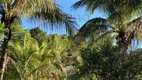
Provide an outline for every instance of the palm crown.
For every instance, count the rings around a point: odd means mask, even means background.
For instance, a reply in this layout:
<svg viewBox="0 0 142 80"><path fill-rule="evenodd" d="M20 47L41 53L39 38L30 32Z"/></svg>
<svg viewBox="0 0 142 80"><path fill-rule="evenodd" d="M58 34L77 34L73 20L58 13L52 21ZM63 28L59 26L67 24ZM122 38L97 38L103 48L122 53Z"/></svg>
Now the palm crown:
<svg viewBox="0 0 142 80"><path fill-rule="evenodd" d="M16 20L14 19L18 19L22 18L20 16L22 15L26 17L32 18L34 21L35 19L41 20L45 20L48 21L44 24L48 23L47 24L53 27L54 26L56 26L58 28L63 28L59 26L63 26L65 25L67 31L70 32L71 32L76 29L75 27L76 23L73 20L75 19L61 11L56 3L52 0L1 0L0 3L0 7L1 21L3 22L8 21L10 23L14 23L12 22Z"/></svg>
<svg viewBox="0 0 142 80"><path fill-rule="evenodd" d="M77 8L85 6L87 10L93 12L97 9L99 9L105 13L106 13L108 17L107 19L99 18L95 18L90 20L82 26L82 27L79 31L78 36L80 36L76 39L81 39L81 37L85 37L90 36L94 34L96 34L100 37L99 38L108 34L116 35L116 38L115 38L117 41L119 46L122 47L122 48L124 52L122 53L126 53L127 50L129 45L130 45L132 40L141 40L141 33L142 29L141 27L142 25L141 18L142 20L141 15L140 17L142 10L141 12L142 6L142 1L140 0L113 0L109 1L101 0L81 0L79 1L73 5L73 8L77 9Z"/></svg>

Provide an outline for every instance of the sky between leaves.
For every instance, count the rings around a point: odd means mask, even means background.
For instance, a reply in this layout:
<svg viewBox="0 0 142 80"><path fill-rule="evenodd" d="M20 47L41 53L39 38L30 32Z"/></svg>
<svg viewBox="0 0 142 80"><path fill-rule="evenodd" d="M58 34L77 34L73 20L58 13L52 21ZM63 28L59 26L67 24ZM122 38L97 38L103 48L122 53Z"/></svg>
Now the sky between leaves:
<svg viewBox="0 0 142 80"><path fill-rule="evenodd" d="M86 8L81 8L77 10L72 9L71 7L74 3L78 1L79 0L57 0L57 2L56 3L61 7L59 8L65 12L65 13L70 14L75 18L76 18L76 21L78 25L77 27L78 29L86 22L90 19L96 17L104 17L105 19L105 15L102 13L96 10L92 16L89 12L88 12L84 9ZM42 27L40 28L47 32L47 34L65 34L65 30L62 30L56 31L57 30L53 31L49 30L48 27L46 30L45 28L41 26L36 26L32 24L34 23L31 23L27 20L22 20L22 26L26 29L30 29L36 27Z"/></svg>

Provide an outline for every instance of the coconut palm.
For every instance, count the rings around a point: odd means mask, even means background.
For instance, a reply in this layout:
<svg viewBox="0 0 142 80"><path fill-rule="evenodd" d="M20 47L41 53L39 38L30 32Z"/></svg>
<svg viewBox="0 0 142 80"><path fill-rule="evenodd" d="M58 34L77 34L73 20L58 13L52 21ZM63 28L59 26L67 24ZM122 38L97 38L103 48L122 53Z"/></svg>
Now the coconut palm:
<svg viewBox="0 0 142 80"><path fill-rule="evenodd" d="M46 24L53 26L52 27L56 26L56 28L65 28L63 27L59 27L65 25L65 27L68 32L72 32L75 28L74 21L72 20L73 18L69 16L60 10L56 4L53 0L1 0L0 3L0 11L1 19L1 23L4 23L4 28L7 30L4 33L6 37L5 37L2 45L1 58L0 67L1 71L0 76L1 74L1 80L2 80L3 76L2 78L5 69L6 63L7 52L8 42L10 41L11 37L11 24L15 22L15 21L19 21L21 18L21 16L25 16L32 19L32 20L39 20L41 21L44 20L48 21L43 23Z"/></svg>
<svg viewBox="0 0 142 80"><path fill-rule="evenodd" d="M31 39L26 42L25 48L24 49L23 44L19 43L21 41L17 42L10 42L9 44L10 48L8 54L9 52L8 62L9 60L9 65L10 65L7 70L5 75L5 79L9 80L10 78L14 80L17 79L24 80L33 79L31 80L44 79L56 79L58 80L65 77L65 74L63 69L61 65L60 64L60 54L58 54L54 51L51 49L49 49L46 43L42 43L42 44L40 47L38 44L35 40L31 38ZM18 76L13 77L11 77L13 76L8 74L14 74Z"/></svg>
<svg viewBox="0 0 142 80"><path fill-rule="evenodd" d="M8 67L7 67L4 75L4 79L9 80L9 79L13 80L18 79L30 79L34 80L41 79L45 79L45 80L53 78L58 80L61 79L66 78L67 75L66 70L66 66L70 65L72 63L70 62L69 64L70 56L68 56L69 52L72 51L74 45L68 37L68 36L49 35L47 36L46 34L45 37L46 41L42 41L41 45L37 43L39 42L35 39L37 38L32 38L29 31L25 31L26 33L26 44L23 44L24 40L24 34L22 33L23 31L20 26L16 26L15 24L15 28L13 25L12 28L11 26L13 35L10 42L9 41L8 56ZM21 32L19 35L16 31ZM16 75L18 76L9 75L12 74ZM39 38L43 38L41 37L39 36ZM37 33L35 36L38 35ZM25 70L25 71L22 70L26 69ZM28 66L25 66L26 65Z"/></svg>
<svg viewBox="0 0 142 80"><path fill-rule="evenodd" d="M130 0L132 1L126 0L113 0L109 1L101 0L81 0L79 1L73 5L73 9L74 7L75 9L81 7L86 6L86 9L92 12L93 12L97 9L101 10L102 11L107 14L108 18L104 19L105 18L94 18L90 20L82 26L82 27L79 31L78 36L83 37L91 36L93 34L97 34L98 38L99 38L108 34L112 34L114 36L115 34L115 38L117 41L120 48L121 46L123 53L124 57L127 52L128 48L131 44L132 40L142 40L141 35L142 27L141 29L142 23L141 21L142 17L140 16L142 11L141 12L142 6L142 1L140 0Z"/></svg>

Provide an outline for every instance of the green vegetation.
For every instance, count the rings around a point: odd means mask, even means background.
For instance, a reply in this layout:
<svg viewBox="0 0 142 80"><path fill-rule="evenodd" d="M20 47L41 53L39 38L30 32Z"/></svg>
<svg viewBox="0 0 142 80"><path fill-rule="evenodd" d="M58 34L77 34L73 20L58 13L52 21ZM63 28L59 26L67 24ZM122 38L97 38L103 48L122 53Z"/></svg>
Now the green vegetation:
<svg viewBox="0 0 142 80"><path fill-rule="evenodd" d="M105 19L103 18L94 18L88 21L74 34L76 27L76 23L74 20L74 18L65 13L60 10L55 2L51 0L22 0L24 1L16 0L0 0L0 13L1 17L0 32L0 80L142 80L142 49L134 43L140 44L142 37L141 31L142 33L142 19L141 15L142 11L142 0L112 0L108 1L104 0L80 0L73 5L72 7L76 9L85 6L87 10L93 12L97 9L105 13L109 17ZM68 34L62 35L55 34L49 35L38 27L30 29L23 29L19 23L22 18L21 16L27 17L33 21L44 22L44 27L50 26L51 29L66 29L67 33Z"/></svg>

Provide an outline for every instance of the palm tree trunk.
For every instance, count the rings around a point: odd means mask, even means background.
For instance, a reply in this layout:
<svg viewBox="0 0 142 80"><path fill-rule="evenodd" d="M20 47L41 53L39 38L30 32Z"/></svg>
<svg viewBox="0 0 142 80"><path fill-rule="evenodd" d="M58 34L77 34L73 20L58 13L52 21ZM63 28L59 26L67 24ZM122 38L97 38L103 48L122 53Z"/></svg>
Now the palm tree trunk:
<svg viewBox="0 0 142 80"><path fill-rule="evenodd" d="M122 59L121 57L122 61L121 59L122 63L122 65L121 65L123 70L124 70L125 73L121 75L120 79L122 80L126 80L127 77L126 72L125 66L124 66L126 62L127 52L129 47L129 43L127 42L125 42L122 46Z"/></svg>
<svg viewBox="0 0 142 80"><path fill-rule="evenodd" d="M5 25L5 28L9 29L7 30L9 31L4 33L6 37L4 39L2 46L1 56L0 67L0 71L1 69L0 74L0 80L3 80L3 78L5 70L7 63L7 56L8 44L9 40L10 42L11 36L11 32L10 25Z"/></svg>
<svg viewBox="0 0 142 80"><path fill-rule="evenodd" d="M131 43L129 42L132 42L128 39L127 39L124 37L119 36L117 40L118 40L118 46L121 48L122 52L122 58L125 58L127 53L127 49L128 51L129 46Z"/></svg>
<svg viewBox="0 0 142 80"><path fill-rule="evenodd" d="M125 58L127 54L127 49L128 51L129 44L127 42L123 44L122 47L122 57Z"/></svg>
<svg viewBox="0 0 142 80"><path fill-rule="evenodd" d="M3 78L6 66L7 62L6 59L7 61L7 49L6 49L8 46L8 42L5 38L2 46L2 53L0 65L0 71L1 69L0 76L0 80L3 80Z"/></svg>

